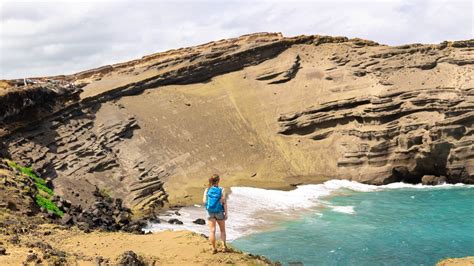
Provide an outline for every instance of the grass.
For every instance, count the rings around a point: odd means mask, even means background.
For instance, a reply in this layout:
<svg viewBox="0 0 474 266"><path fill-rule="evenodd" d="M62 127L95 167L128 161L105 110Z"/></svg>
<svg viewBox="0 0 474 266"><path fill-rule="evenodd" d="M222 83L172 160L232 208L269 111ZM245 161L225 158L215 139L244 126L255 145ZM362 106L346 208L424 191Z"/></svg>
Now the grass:
<svg viewBox="0 0 474 266"><path fill-rule="evenodd" d="M35 200L36 202L39 206L51 211L60 217L61 217L65 214L51 201L51 199L45 197L40 194L38 194L35 196Z"/></svg>
<svg viewBox="0 0 474 266"><path fill-rule="evenodd" d="M53 212L60 217L61 217L65 214L51 201L51 197L54 196L54 191L47 186L47 181L42 178L36 175L31 167L24 167L19 165L12 161L8 160L7 163L10 167L19 170L23 174L31 178L34 182L37 189L41 191L45 192L45 196L38 194L35 197L35 201L39 206L44 208Z"/></svg>
<svg viewBox="0 0 474 266"><path fill-rule="evenodd" d="M48 187L44 185L37 183L35 183L35 184L38 189L43 191L52 196L54 195L54 191Z"/></svg>

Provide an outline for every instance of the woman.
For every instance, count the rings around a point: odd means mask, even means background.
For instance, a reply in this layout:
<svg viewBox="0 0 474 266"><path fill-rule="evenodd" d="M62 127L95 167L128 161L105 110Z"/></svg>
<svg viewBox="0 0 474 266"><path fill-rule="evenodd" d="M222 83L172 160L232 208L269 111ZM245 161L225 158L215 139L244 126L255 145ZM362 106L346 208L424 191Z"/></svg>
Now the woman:
<svg viewBox="0 0 474 266"><path fill-rule="evenodd" d="M213 247L213 254L217 253L215 236L216 226L216 221L219 226L221 237L225 251L227 251L225 225L225 221L228 217L227 207L224 189L218 186L220 179L218 175L214 174L209 178L209 182L208 187L204 192L203 197L203 203L205 204L208 215L207 219L209 224L210 231L209 238L211 243Z"/></svg>

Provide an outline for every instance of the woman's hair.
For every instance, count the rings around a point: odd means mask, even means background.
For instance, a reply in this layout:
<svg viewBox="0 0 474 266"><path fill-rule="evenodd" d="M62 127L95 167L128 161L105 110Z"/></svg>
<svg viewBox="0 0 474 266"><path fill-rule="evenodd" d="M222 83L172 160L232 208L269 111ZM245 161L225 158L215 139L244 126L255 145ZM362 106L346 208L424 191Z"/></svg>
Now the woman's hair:
<svg viewBox="0 0 474 266"><path fill-rule="evenodd" d="M210 187L218 184L220 180L220 179L219 175L215 174L214 174L209 178L209 182L208 186L210 189Z"/></svg>

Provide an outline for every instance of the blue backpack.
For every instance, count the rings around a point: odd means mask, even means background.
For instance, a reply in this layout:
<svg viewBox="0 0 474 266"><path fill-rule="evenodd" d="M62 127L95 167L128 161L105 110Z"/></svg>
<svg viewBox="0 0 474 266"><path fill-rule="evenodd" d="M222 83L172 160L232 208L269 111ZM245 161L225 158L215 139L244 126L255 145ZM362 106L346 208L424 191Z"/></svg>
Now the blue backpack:
<svg viewBox="0 0 474 266"><path fill-rule="evenodd" d="M218 213L223 211L223 207L221 203L222 192L222 188L216 186L212 186L212 187L208 189L207 193L206 210L210 213Z"/></svg>

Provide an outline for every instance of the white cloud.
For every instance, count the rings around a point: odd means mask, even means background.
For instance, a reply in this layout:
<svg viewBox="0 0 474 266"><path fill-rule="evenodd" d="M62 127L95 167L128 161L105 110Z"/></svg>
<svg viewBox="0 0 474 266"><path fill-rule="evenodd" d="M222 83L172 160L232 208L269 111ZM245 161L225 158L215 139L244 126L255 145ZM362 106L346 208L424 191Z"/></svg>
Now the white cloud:
<svg viewBox="0 0 474 266"><path fill-rule="evenodd" d="M210 1L131 1L74 1L42 2L2 1L0 7L0 78L15 78L27 76L39 76L71 73L103 65L137 58L147 54L255 32L268 31L282 32L288 36L303 34L322 34L365 38L392 45L408 43L438 43L444 40L473 39L473 1L404 1L400 0L368 1L240 1L226 2L218 0Z"/></svg>

